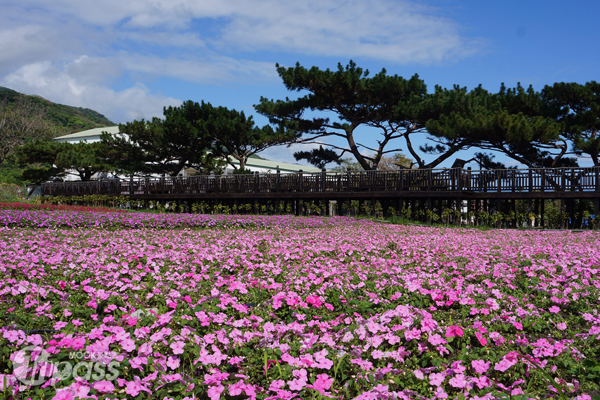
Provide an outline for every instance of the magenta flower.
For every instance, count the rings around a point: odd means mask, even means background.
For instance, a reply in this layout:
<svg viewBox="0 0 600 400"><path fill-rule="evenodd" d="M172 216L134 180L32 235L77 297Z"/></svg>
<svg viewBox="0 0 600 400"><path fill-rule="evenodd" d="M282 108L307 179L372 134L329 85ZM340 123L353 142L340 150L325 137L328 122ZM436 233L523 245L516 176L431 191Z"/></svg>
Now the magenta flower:
<svg viewBox="0 0 600 400"><path fill-rule="evenodd" d="M463 337L463 329L457 326L449 326L446 331L445 336L448 338L457 336L462 337Z"/></svg>
<svg viewBox="0 0 600 400"><path fill-rule="evenodd" d="M103 393L112 393L115 389L113 383L107 380L101 380L103 381L98 381L93 383L92 387L96 390Z"/></svg>
<svg viewBox="0 0 600 400"><path fill-rule="evenodd" d="M220 398L220 394L224 391L224 387L223 385L219 385L217 386L211 386L208 390L208 397L212 400L219 400Z"/></svg>
<svg viewBox="0 0 600 400"><path fill-rule="evenodd" d="M176 357L169 356L166 364L168 367L174 370L178 368L180 365L180 360Z"/></svg>
<svg viewBox="0 0 600 400"><path fill-rule="evenodd" d="M486 346L487 344L487 340L478 330L477 332L476 330L475 335L479 342L482 346Z"/></svg>
<svg viewBox="0 0 600 400"><path fill-rule="evenodd" d="M317 375L317 379L315 381L312 386L314 389L322 393L324 391L328 391L331 386L334 380L334 378L329 378L328 374L319 374L321 375Z"/></svg>
<svg viewBox="0 0 600 400"><path fill-rule="evenodd" d="M428 340L429 342L430 343L435 346L442 344L446 344L447 342L446 340L442 338L439 334L432 334L434 335L430 335Z"/></svg>
<svg viewBox="0 0 600 400"><path fill-rule="evenodd" d="M429 380L431 385L436 386L440 386L445 379L445 376L441 373L431 373L429 376Z"/></svg>
<svg viewBox="0 0 600 400"><path fill-rule="evenodd" d="M489 360L488 362L482 360L472 360L471 364L476 373L482 374L489 370L490 364Z"/></svg>
<svg viewBox="0 0 600 400"><path fill-rule="evenodd" d="M182 354L184 353L184 349L185 343L181 341L176 341L178 342L171 343L170 346L173 351L174 354L179 355L177 354Z"/></svg>
<svg viewBox="0 0 600 400"><path fill-rule="evenodd" d="M58 389L56 395L50 400L74 400L75 398L73 394L70 389L66 388L66 389L59 390Z"/></svg>
<svg viewBox="0 0 600 400"><path fill-rule="evenodd" d="M268 390L276 392L283 388L285 386L285 382L282 380L274 380L276 381L272 381L270 385Z"/></svg>
<svg viewBox="0 0 600 400"><path fill-rule="evenodd" d="M453 377L449 380L449 384L453 387L458 388L464 388L466 387L468 382L463 374L458 374Z"/></svg>

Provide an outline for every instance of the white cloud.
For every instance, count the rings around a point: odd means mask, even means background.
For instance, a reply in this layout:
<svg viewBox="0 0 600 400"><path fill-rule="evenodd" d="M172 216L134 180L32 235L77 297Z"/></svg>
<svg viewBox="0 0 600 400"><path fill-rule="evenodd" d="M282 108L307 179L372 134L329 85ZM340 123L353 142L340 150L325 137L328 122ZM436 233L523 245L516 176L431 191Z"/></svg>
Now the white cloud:
<svg viewBox="0 0 600 400"><path fill-rule="evenodd" d="M293 155L295 152L302 151L309 151L320 146L316 144L293 144L290 146L277 146L269 148L259 154L260 156L269 160L278 162L295 163L300 165L311 166L304 160L296 161Z"/></svg>
<svg viewBox="0 0 600 400"><path fill-rule="evenodd" d="M25 62L31 62L36 60L40 57L48 57L63 50L58 38L54 32L49 32L41 26L33 25L23 25L12 29L0 28L0 67L0 72L10 70L20 65Z"/></svg>
<svg viewBox="0 0 600 400"><path fill-rule="evenodd" d="M224 27L222 40L232 46L254 50L273 50L325 56L365 57L402 63L428 63L461 58L475 51L477 44L460 36L459 27L451 21L435 15L430 11L406 1L393 1L374 0L369 2L349 0L343 2L337 1L308 0L303 2L262 1L251 6L247 5Z"/></svg>
<svg viewBox="0 0 600 400"><path fill-rule="evenodd" d="M461 36L460 27L452 21L439 15L439 11L421 6L412 0L306 0L299 2L272 0L233 0L227 1L167 0L141 1L99 0L92 2L76 0L55 0L50 5L44 0L19 0L23 10L47 13L49 18L58 21L74 18L93 27L118 31L140 42L153 42L160 45L177 43L177 35L192 46L199 46L209 42L215 52L230 53L235 50L250 51L279 51L312 55L342 57L363 57L402 63L427 63L464 58L478 49L479 43ZM212 29L202 30L205 22L212 24ZM191 30L194 22L196 28L204 37Z"/></svg>
<svg viewBox="0 0 600 400"><path fill-rule="evenodd" d="M2 84L27 94L37 94L54 102L92 109L101 113L116 123L130 121L134 119L149 118L162 115L162 110L164 106L181 104L181 101L170 97L152 94L146 87L140 84L120 91L113 90L96 82L93 78L94 74L87 75L79 73L72 73L72 68L77 68L82 59L78 59L61 69L49 62L42 62L25 65L3 79ZM84 60L90 64L90 60Z"/></svg>
<svg viewBox="0 0 600 400"><path fill-rule="evenodd" d="M58 102L92 108L118 122L161 114L163 106L178 103L176 99L150 92L152 80L166 77L181 81L210 85L251 85L280 82L269 57L278 52L343 58L360 58L384 60L396 63L433 63L465 57L477 49L477 44L463 37L457 24L440 16L436 10L422 7L410 0L308 0L297 2L274 0L127 0L97 0L92 2L77 0L6 0L0 7L0 83L19 91L38 94ZM110 88L121 77L132 78L137 82L119 90ZM267 57L261 51L272 52Z"/></svg>
<svg viewBox="0 0 600 400"><path fill-rule="evenodd" d="M205 48L205 41L197 34L193 32L178 33L176 32L132 32L129 31L121 33L121 38L140 43L145 43L170 48L174 47L177 48Z"/></svg>
<svg viewBox="0 0 600 400"><path fill-rule="evenodd" d="M168 76L191 82L215 84L249 82L257 83L277 80L277 74L272 63L253 61L220 56L206 56L202 58L192 58L188 59L176 58L163 58L155 56L148 56L123 54L118 60L127 70L161 76Z"/></svg>

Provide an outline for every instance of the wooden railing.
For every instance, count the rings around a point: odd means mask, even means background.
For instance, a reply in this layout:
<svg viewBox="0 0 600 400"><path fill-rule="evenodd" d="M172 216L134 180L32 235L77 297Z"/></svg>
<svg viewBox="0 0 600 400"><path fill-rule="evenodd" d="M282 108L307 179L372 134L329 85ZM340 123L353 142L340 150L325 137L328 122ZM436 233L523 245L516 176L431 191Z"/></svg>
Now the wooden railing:
<svg viewBox="0 0 600 400"><path fill-rule="evenodd" d="M187 177L117 179L85 182L55 182L42 184L42 194L46 196L76 196L97 194L118 195L200 195L210 193L219 194L300 193L385 192L418 191L423 192L452 191L462 191L474 193L541 192L600 192L600 167L575 167L571 168L515 169L501 170L423 169L392 171L361 171L306 173L282 174L276 173L245 175L207 175Z"/></svg>

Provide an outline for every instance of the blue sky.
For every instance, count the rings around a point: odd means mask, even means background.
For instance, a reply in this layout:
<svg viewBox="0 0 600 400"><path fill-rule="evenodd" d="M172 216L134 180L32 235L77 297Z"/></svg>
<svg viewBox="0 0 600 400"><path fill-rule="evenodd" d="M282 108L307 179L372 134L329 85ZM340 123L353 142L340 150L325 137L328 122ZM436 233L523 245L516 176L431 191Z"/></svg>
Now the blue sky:
<svg viewBox="0 0 600 400"><path fill-rule="evenodd" d="M600 3L586 0L571 2L547 0L493 1L440 0L436 1L374 0L307 0L303 1L271 0L126 0L5 0L0 3L0 84L27 94L36 94L58 103L91 108L118 122L162 115L163 106L180 104L183 100L205 101L254 114L252 107L261 97L282 98L292 95L286 91L275 71L275 63L291 66L297 62L306 67L335 68L339 62L345 65L351 59L374 74L384 68L390 73L408 78L417 72L431 91L437 84L448 88L455 84L472 88L480 84L492 92L503 82L512 87L518 83L540 89L545 85L563 81L583 83L597 79L600 68L600 35L597 24ZM294 148L279 147L262 154L277 161L292 161ZM365 130L361 140L372 144L377 137ZM266 123L263 117L256 116L257 123Z"/></svg>

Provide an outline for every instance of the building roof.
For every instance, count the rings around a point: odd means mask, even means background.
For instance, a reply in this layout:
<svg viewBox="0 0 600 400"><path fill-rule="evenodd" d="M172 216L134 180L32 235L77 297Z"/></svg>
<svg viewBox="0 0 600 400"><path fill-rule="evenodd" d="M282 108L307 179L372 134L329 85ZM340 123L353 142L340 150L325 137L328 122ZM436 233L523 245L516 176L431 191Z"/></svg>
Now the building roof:
<svg viewBox="0 0 600 400"><path fill-rule="evenodd" d="M99 140L102 132L106 132L111 134L115 134L119 133L119 126L111 126L107 127L96 128L84 131L62 136L54 138L53 140L58 141L70 141L76 139L82 140L91 139L95 139Z"/></svg>
<svg viewBox="0 0 600 400"><path fill-rule="evenodd" d="M301 170L308 173L313 173L320 172L319 168L292 163L281 162L268 160L260 157L250 157L245 165L250 168L258 168L275 171L279 168L283 172L297 172ZM112 134L119 134L119 126L108 127L96 128L54 138L53 140L63 142L74 141L85 141L83 140L95 141L99 140L103 131ZM237 165L237 160L232 161Z"/></svg>

